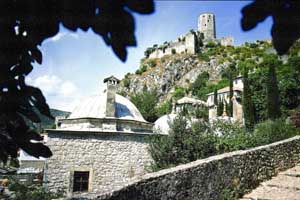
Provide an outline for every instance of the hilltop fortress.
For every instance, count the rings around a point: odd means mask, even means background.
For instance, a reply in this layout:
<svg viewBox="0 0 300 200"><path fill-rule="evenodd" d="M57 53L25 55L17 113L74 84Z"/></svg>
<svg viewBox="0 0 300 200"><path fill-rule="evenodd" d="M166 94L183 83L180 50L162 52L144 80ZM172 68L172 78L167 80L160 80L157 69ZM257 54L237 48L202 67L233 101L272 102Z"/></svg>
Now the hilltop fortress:
<svg viewBox="0 0 300 200"><path fill-rule="evenodd" d="M164 56L179 53L183 53L194 54L199 52L203 46L211 42L217 43L226 46L233 46L235 40L231 36L220 38L222 39L217 39L216 36L215 15L212 13L204 13L199 16L198 21L198 31L192 30L184 35L179 36L175 41L166 42L160 46L156 45L152 47L146 49L145 54L146 58L160 58Z"/></svg>

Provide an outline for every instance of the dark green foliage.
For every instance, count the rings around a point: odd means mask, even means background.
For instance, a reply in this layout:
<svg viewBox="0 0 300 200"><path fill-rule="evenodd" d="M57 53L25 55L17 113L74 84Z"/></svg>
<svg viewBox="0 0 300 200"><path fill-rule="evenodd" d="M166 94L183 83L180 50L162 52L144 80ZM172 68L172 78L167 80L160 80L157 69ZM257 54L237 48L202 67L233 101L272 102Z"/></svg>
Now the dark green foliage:
<svg viewBox="0 0 300 200"><path fill-rule="evenodd" d="M217 116L222 116L224 109L224 104L223 99L219 99L218 101L217 110Z"/></svg>
<svg viewBox="0 0 300 200"><path fill-rule="evenodd" d="M173 55L176 54L176 50L175 49L171 49L171 52Z"/></svg>
<svg viewBox="0 0 300 200"><path fill-rule="evenodd" d="M229 152L229 151L242 150L252 147L251 137L251 133L246 132L244 128L239 124L233 124L228 122L216 121L212 126L213 131L218 132L220 136L219 136L216 144L216 148L219 154L220 153Z"/></svg>
<svg viewBox="0 0 300 200"><path fill-rule="evenodd" d="M217 46L217 44L215 42L211 41L209 41L206 45L207 48L213 48Z"/></svg>
<svg viewBox="0 0 300 200"><path fill-rule="evenodd" d="M255 109L254 104L252 98L252 93L249 84L248 75L248 71L249 65L250 63L244 62L246 63L241 63L241 64L243 68L243 82L244 86L243 93L243 97L242 101L244 116L246 129L248 130L252 130L254 126L255 122Z"/></svg>
<svg viewBox="0 0 300 200"><path fill-rule="evenodd" d="M151 166L152 170L156 171L160 169L166 168L180 164L190 162L200 158L207 157L216 154L215 148L216 136L208 133L206 131L208 127L204 122L200 122L190 127L186 118L180 115L180 116L176 118L171 125L171 129L168 136L164 136L156 135L150 136L150 143L149 150L152 157L154 161Z"/></svg>
<svg viewBox="0 0 300 200"><path fill-rule="evenodd" d="M218 93L216 87L214 90L214 105L217 106L218 106Z"/></svg>
<svg viewBox="0 0 300 200"><path fill-rule="evenodd" d="M229 104L227 109L226 107L226 109L228 116L232 116L233 110L233 103L231 99L232 99L233 95L233 80L238 74L237 70L235 65L236 65L235 63L231 63L228 68L224 69L221 74L222 74L222 77L228 79L229 83Z"/></svg>
<svg viewBox="0 0 300 200"><path fill-rule="evenodd" d="M14 192L12 193L15 194L8 198L11 200L48 200L57 199L63 197L63 194L60 192L55 193L51 192L44 187L37 185L25 185L16 180L12 179L10 179L9 182L9 188L8 186L9 191Z"/></svg>
<svg viewBox="0 0 300 200"><path fill-rule="evenodd" d="M276 70L275 68L281 64L275 55L266 55L262 64L262 67L268 68L267 89L267 115L269 119L274 119L272 120L279 118L281 115L280 106L279 95L279 91L277 83Z"/></svg>
<svg viewBox="0 0 300 200"><path fill-rule="evenodd" d="M171 129L168 136L156 135L150 136L150 141L149 151L154 161L151 166L152 170L156 171L162 169L204 158L214 155L237 150L243 150L259 146L268 144L291 137L296 135L300 135L300 129L293 126L283 120L267 121L256 125L253 132L248 132L239 124L233 124L228 122L216 121L210 126L206 123L202 121L195 122L190 126L187 118L180 115L171 124Z"/></svg>
<svg viewBox="0 0 300 200"><path fill-rule="evenodd" d="M160 117L167 114L171 113L172 109L172 104L170 100L167 100L167 101L159 105L156 109L156 113L157 117Z"/></svg>
<svg viewBox="0 0 300 200"><path fill-rule="evenodd" d="M271 119L256 125L253 133L252 140L252 145L254 146L258 146L272 143L278 141L286 139L300 134L300 129L295 128L294 126L289 123L286 123L284 119L278 119L271 121Z"/></svg>
<svg viewBox="0 0 300 200"><path fill-rule="evenodd" d="M208 114L209 112L208 107L200 107L196 108L194 112L194 116L198 119L202 119L207 122L208 122L209 117Z"/></svg>
<svg viewBox="0 0 300 200"><path fill-rule="evenodd" d="M127 78L123 79L123 81L124 87L129 88L130 87L131 79Z"/></svg>
<svg viewBox="0 0 300 200"><path fill-rule="evenodd" d="M131 99L132 103L136 106L146 120L150 122L155 122L158 117L157 116L155 108L158 102L158 95L156 91L157 90L150 90L152 91L144 90L143 92L135 95L131 97Z"/></svg>
<svg viewBox="0 0 300 200"><path fill-rule="evenodd" d="M207 82L209 79L209 73L206 71L198 75L194 83L193 83L191 88L192 92L193 95L197 95L197 92L207 86Z"/></svg>
<svg viewBox="0 0 300 200"><path fill-rule="evenodd" d="M202 61L208 62L210 60L208 55L204 53L198 53L198 59L200 60L204 60Z"/></svg>
<svg viewBox="0 0 300 200"><path fill-rule="evenodd" d="M40 123L39 113L52 118L49 107L42 93L38 88L32 87L26 84L25 78L33 69L33 62L41 64L43 55L39 48L44 40L54 36L59 32L59 24L72 31L80 29L84 31L91 30L104 39L106 45L111 46L114 52L123 62L127 58L127 46L136 46L136 41L134 33L135 27L133 12L144 14L151 14L154 10L154 4L153 0L142 0L144 1L130 0L121 3L117 1L112 2L91 0L85 1L71 1L67 0L53 1L42 1L38 0L24 1L1 0L0 13L1 17L0 26L0 99L0 160L6 161L9 156L13 157L17 157L17 152L19 148L36 157L49 157L52 155L50 149L41 143L32 143L31 140L41 141L43 138L35 131L31 130L24 120L25 117L34 123Z"/></svg>
<svg viewBox="0 0 300 200"><path fill-rule="evenodd" d="M186 89L181 87L177 87L176 86L175 91L173 95L174 98L175 96L175 99L179 99L185 96L186 92Z"/></svg>

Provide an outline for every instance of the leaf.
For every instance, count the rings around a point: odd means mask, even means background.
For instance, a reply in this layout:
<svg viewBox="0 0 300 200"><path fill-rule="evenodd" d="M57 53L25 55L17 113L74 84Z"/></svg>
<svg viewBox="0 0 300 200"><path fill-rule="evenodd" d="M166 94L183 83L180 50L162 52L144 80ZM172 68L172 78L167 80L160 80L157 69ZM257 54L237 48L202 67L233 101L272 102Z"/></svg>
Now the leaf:
<svg viewBox="0 0 300 200"><path fill-rule="evenodd" d="M35 48L31 50L31 54L33 59L40 64L42 64L42 55L41 51L37 48Z"/></svg>
<svg viewBox="0 0 300 200"><path fill-rule="evenodd" d="M267 9L270 7L270 3L268 3L264 0L259 0L261 1L256 1L246 6L242 9L242 13L243 15L241 23L242 27L243 30L246 31L250 30L257 26L257 24L263 21L264 20L271 14L269 10Z"/></svg>
<svg viewBox="0 0 300 200"><path fill-rule="evenodd" d="M136 12L143 14L150 14L154 12L154 1L152 0L126 0L125 5L126 3L127 7Z"/></svg>
<svg viewBox="0 0 300 200"><path fill-rule="evenodd" d="M22 108L18 111L33 122L38 123L42 122L41 121L38 115L33 111L32 107L28 108Z"/></svg>
<svg viewBox="0 0 300 200"><path fill-rule="evenodd" d="M45 115L52 119L53 119L53 117L50 112L50 109L47 103L46 104L46 100L43 95L40 89L34 87L28 86L27 85L25 89L24 87L24 92L27 93L28 96L34 105L39 111L40 112Z"/></svg>
<svg viewBox="0 0 300 200"><path fill-rule="evenodd" d="M300 27L299 23L300 15L300 2L296 1L283 0L275 1L257 0L252 3L244 7L242 11L243 16L241 21L242 29L246 31L250 30L257 26L258 23L263 21L267 16L272 16L274 20L274 24L271 31L272 35L273 41L274 46L279 55L285 54L295 41L300 38Z"/></svg>

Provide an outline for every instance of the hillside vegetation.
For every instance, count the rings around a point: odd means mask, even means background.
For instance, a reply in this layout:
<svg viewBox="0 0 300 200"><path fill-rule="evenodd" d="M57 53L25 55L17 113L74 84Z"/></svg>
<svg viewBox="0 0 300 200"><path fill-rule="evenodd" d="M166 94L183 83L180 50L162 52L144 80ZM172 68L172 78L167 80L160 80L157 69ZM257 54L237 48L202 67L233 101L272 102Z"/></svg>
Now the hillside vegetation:
<svg viewBox="0 0 300 200"><path fill-rule="evenodd" d="M158 59L142 59L139 69L133 74L128 73L121 82L120 93L126 96L133 97L140 96L146 91L153 91L157 97L157 108L169 102L171 98L178 99L189 94L195 97L206 101L207 94L229 85L231 80L235 76L248 74L247 85L249 85L249 95L253 104L248 110L253 111L252 123L262 121L267 119L268 112L267 105L268 105L267 98L274 89L278 90L279 96L277 106L283 115L287 115L299 106L300 92L300 56L299 58L300 43L296 42L287 55L279 57L274 50L270 41L257 41L253 43L245 43L244 45L236 47L230 46L223 46L212 43L208 43L197 55L181 54L176 54ZM273 84L276 88L268 88L269 77L269 69L273 69L277 84ZM156 118L167 111L162 112L158 111ZM137 105L138 109L142 109L140 105Z"/></svg>

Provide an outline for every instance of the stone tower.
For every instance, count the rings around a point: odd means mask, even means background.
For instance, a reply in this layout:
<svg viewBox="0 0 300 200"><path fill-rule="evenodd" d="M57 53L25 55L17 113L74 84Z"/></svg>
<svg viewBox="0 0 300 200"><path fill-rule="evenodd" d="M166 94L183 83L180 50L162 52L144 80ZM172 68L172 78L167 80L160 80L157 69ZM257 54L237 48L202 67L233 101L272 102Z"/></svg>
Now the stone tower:
<svg viewBox="0 0 300 200"><path fill-rule="evenodd" d="M204 13L200 15L198 19L198 31L201 33L203 33L205 41L206 40L212 40L216 39L215 19L215 15L211 13Z"/></svg>

